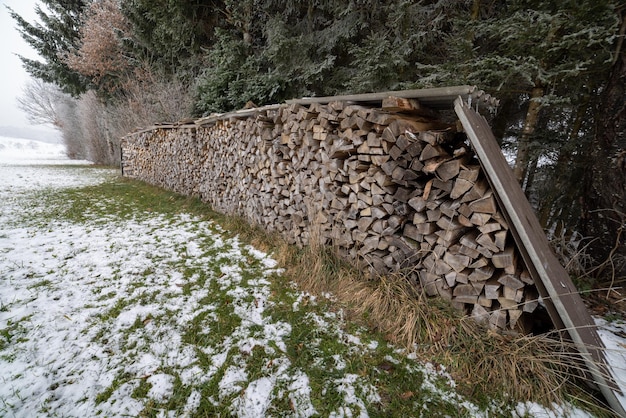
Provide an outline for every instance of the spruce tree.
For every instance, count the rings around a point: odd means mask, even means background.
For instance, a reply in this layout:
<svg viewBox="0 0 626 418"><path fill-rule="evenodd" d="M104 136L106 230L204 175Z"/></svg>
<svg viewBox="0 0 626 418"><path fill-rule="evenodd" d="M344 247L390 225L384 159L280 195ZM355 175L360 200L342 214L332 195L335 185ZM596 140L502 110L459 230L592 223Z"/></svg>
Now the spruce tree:
<svg viewBox="0 0 626 418"><path fill-rule="evenodd" d="M29 74L46 82L58 85L64 92L77 96L88 88L89 83L87 79L69 68L63 59L69 52L78 48L80 43L80 18L89 1L84 0L40 0L45 6L45 10L37 4L35 11L41 22L30 23L10 8L9 13L16 22L22 38L39 54L43 61L28 58L20 56L24 67Z"/></svg>
<svg viewBox="0 0 626 418"><path fill-rule="evenodd" d="M132 65L138 66L147 64L154 70L162 74L170 76L174 74L189 71L193 74L199 65L197 58L201 55L201 49L210 47L214 29L220 21L219 11L222 6L220 1L175 0L136 0L120 2L120 7L132 29L132 36L126 37L122 40Z"/></svg>
<svg viewBox="0 0 626 418"><path fill-rule="evenodd" d="M440 55L439 47L444 41L452 17L464 7L465 2L461 0L428 4L418 1L394 0L386 2L371 0L350 1L326 0L313 3L272 0L263 2L224 0L225 25L220 27L213 46L206 56L207 67L198 81L198 112L233 110L250 99L259 105L296 97L328 95L397 89L413 86L421 74L415 63L419 61L430 62Z"/></svg>
<svg viewBox="0 0 626 418"><path fill-rule="evenodd" d="M626 279L626 99L626 53L622 41L617 41L615 56L609 77L601 92L601 98L596 109L596 124L589 152L588 165L584 173L584 188L581 194L583 205L583 215L581 219L582 230L586 236L592 237L589 242L589 249L597 264L601 264L603 268L597 273L604 274L609 277ZM622 37L626 31L626 8L616 9L620 15Z"/></svg>

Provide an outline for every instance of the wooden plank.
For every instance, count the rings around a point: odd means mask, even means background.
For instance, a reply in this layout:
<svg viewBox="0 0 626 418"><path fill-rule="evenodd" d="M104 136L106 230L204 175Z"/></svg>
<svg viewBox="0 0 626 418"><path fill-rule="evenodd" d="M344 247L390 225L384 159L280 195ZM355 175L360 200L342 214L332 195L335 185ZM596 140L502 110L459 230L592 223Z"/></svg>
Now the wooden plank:
<svg viewBox="0 0 626 418"><path fill-rule="evenodd" d="M475 151L505 216L519 250L547 307L551 318L557 328L567 332L576 345L596 383L615 412L620 416L626 416L626 411L619 398L624 394L618 385L604 354L605 347L598 333L597 328L568 274L552 252L545 234L540 225L531 206L513 175L485 118L473 110L459 96L454 103L455 111Z"/></svg>
<svg viewBox="0 0 626 418"><path fill-rule="evenodd" d="M471 98L473 103L483 108L491 109L498 107L499 101L475 86L464 85L460 86L440 87L433 88L418 89L359 94L322 97L307 97L299 99L286 100L286 104L295 104L328 103L334 101L340 101L362 103L379 103L387 97L393 96L418 99L422 104L435 109L449 109L451 103L459 96L465 99Z"/></svg>
<svg viewBox="0 0 626 418"><path fill-rule="evenodd" d="M381 108L386 111L413 114L436 119L440 116L435 112L425 107L416 99L410 99L394 96L389 96L382 100Z"/></svg>

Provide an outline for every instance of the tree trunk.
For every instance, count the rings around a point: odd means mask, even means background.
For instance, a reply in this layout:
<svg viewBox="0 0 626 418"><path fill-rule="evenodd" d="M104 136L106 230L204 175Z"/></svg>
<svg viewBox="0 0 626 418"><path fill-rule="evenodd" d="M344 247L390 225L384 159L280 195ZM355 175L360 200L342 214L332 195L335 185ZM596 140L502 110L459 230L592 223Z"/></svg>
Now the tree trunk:
<svg viewBox="0 0 626 418"><path fill-rule="evenodd" d="M506 136L507 132L511 125L511 121L517 120L518 114L520 112L518 99L504 96L506 97L502 97L498 107L498 111L491 121L492 131L497 140L499 145L502 146L504 137Z"/></svg>
<svg viewBox="0 0 626 418"><path fill-rule="evenodd" d="M544 94L544 89L538 82L532 90L521 137L519 138L518 147L515 164L513 170L515 178L521 183L525 179L527 170L529 164L530 148L530 142L538 121L539 111L541 106L540 99Z"/></svg>
<svg viewBox="0 0 626 418"><path fill-rule="evenodd" d="M471 13L471 20L475 21L479 19L480 13L481 1L479 0L474 0L473 3Z"/></svg>
<svg viewBox="0 0 626 418"><path fill-rule="evenodd" d="M622 47L617 51L615 60L601 98L596 115L596 126L593 147L590 151L592 163L588 172L585 184L587 193L580 198L584 205L581 219L583 233L592 239L589 249L597 264L609 260L608 266L618 267L617 271L605 271L613 279L617 276L626 275L626 266L613 264L619 261L615 256L626 257L626 104L624 99L626 95L626 54ZM604 273L600 269L599 274Z"/></svg>
<svg viewBox="0 0 626 418"><path fill-rule="evenodd" d="M527 168L524 179L525 179L524 184L524 189L526 190L526 194L529 195L529 192L532 188L535 176L538 166L538 156L534 154L531 158L528 163ZM531 200L531 204L537 209L537 202Z"/></svg>
<svg viewBox="0 0 626 418"><path fill-rule="evenodd" d="M582 164L586 165L587 157L583 157L585 161L581 162L577 161L584 152L573 151L571 147L560 147L554 171L554 179L551 189L552 197L543 197L539 215L540 223L544 229L549 229L557 221L564 224L568 231L577 226L578 212L579 208L572 205L571 199L580 196L581 185L580 181L572 181L572 170L576 170L575 166ZM568 125L572 127L568 137L568 142L575 145L579 151L585 146L579 137L584 121L588 116L587 110L590 104L590 95L585 95ZM551 214L560 214L555 219Z"/></svg>

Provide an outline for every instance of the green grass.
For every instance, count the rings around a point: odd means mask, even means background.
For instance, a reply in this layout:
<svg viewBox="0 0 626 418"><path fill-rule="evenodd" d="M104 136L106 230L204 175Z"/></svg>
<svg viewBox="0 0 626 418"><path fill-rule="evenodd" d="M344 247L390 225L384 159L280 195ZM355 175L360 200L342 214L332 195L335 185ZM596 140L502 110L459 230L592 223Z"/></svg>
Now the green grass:
<svg viewBox="0 0 626 418"><path fill-rule="evenodd" d="M29 338L27 338L29 327L30 314L17 320L12 319L8 319L5 326L0 329L0 353L0 357L7 359L12 357L12 353L1 353L1 352L7 350L13 344L25 341Z"/></svg>

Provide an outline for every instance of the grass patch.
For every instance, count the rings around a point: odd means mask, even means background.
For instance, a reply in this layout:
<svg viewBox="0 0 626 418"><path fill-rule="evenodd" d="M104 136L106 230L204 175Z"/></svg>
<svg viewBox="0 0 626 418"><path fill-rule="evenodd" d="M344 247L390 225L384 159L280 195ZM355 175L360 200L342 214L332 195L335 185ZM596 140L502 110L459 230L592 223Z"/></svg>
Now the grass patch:
<svg viewBox="0 0 626 418"><path fill-rule="evenodd" d="M34 219L41 225L56 221L63 220L75 223L84 223L97 224L133 219L144 213L156 213L170 215L185 213L202 216L211 216L216 214L197 199L166 192L156 187L122 178L117 177L98 185L58 190L47 189L35 192L27 199L38 208L37 217L33 217L33 213L24 213L21 222L32 223Z"/></svg>
<svg viewBox="0 0 626 418"><path fill-rule="evenodd" d="M53 285L53 283L51 280L45 279L44 279L29 286L30 289L34 289L45 288L49 287Z"/></svg>
<svg viewBox="0 0 626 418"><path fill-rule="evenodd" d="M589 389L586 372L574 344L564 340L556 333L537 336L519 335L503 335L487 330L468 317L461 316L444 301L427 297L409 282L408 274L398 273L376 278L366 278L358 271L338 258L331 248L313 245L302 250L283 245L279 247L279 257L287 268L285 276L295 281L305 290L317 295L329 292L337 297L335 308L342 307L352 320L365 324L372 330L382 333L386 340L403 347L413 349L421 361L444 365L456 382L459 392L481 406L496 401L504 404L527 399L546 405L568 402L588 410L596 416L614 416L598 397L599 393Z"/></svg>
<svg viewBox="0 0 626 418"><path fill-rule="evenodd" d="M11 353L1 353L13 344L23 342L28 340L29 321L32 315L28 315L17 320L10 319L6 320L6 325L2 328L0 328L0 356L4 358L8 358L12 357Z"/></svg>

